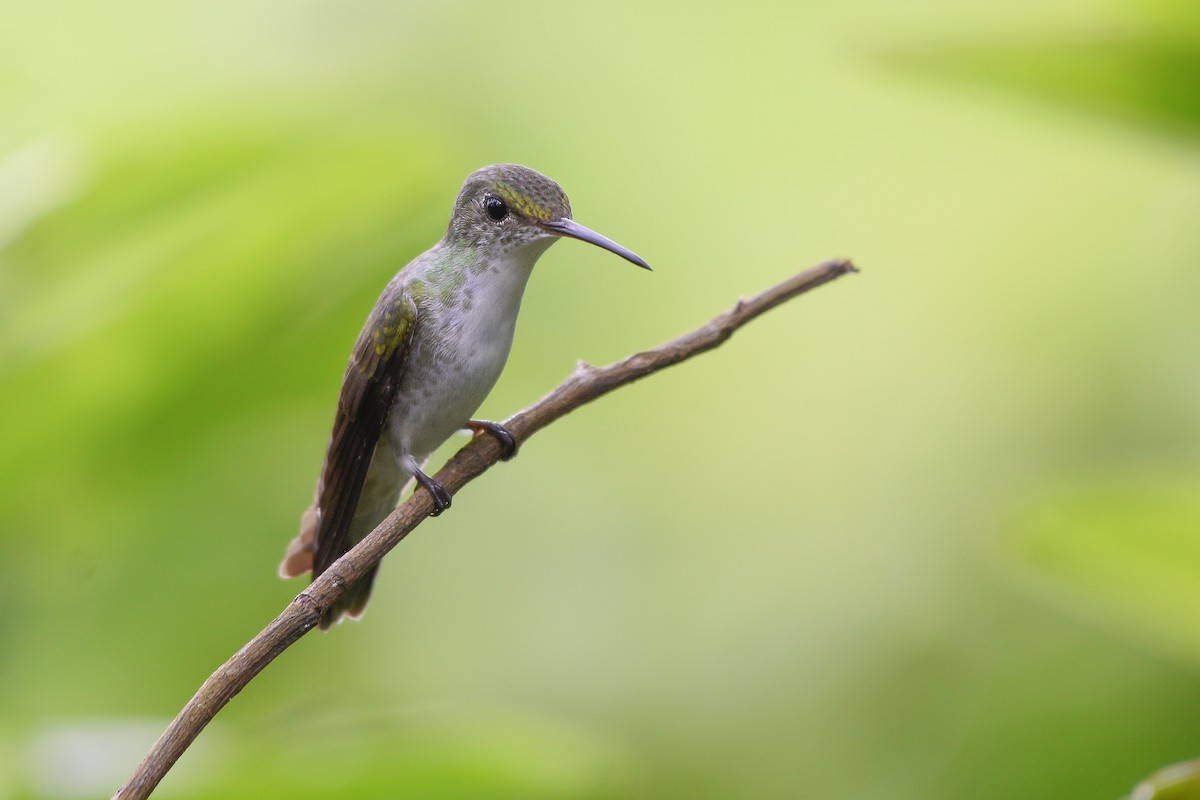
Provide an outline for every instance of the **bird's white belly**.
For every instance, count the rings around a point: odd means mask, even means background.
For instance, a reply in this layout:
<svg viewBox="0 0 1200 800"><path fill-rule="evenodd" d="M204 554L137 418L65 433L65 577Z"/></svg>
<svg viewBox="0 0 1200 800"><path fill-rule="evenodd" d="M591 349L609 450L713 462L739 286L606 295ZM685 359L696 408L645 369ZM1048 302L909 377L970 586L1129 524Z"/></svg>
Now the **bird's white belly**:
<svg viewBox="0 0 1200 800"><path fill-rule="evenodd" d="M405 373L389 418L390 433L396 456L402 463L407 456L421 462L465 424L478 409L498 379L510 351L522 294L536 258L554 240L547 238L497 256L486 270L469 273L454 302L431 300L419 307L412 351L405 357ZM428 296L438 297L437 289L431 289Z"/></svg>
<svg viewBox="0 0 1200 800"><path fill-rule="evenodd" d="M391 414L393 441L397 443L396 453L414 455L420 462L463 426L478 409L494 385L506 361L509 340L502 349L489 342L486 347L450 347L436 367L425 371L426 379L421 386L397 398Z"/></svg>
<svg viewBox="0 0 1200 800"><path fill-rule="evenodd" d="M417 368L410 372L411 379L402 381L390 418L392 442L398 458L409 454L421 462L464 425L478 409L499 378L511 348L516 312L498 315L491 308L457 318L452 326L438 319L439 330L437 343L422 336L416 351L409 355Z"/></svg>

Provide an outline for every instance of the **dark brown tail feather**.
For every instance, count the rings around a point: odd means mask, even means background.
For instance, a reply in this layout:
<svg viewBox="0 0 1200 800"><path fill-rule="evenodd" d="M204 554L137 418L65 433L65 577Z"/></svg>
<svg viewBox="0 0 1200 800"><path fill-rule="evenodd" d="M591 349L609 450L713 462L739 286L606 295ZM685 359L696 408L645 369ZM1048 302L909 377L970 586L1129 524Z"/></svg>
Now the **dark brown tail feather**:
<svg viewBox="0 0 1200 800"><path fill-rule="evenodd" d="M323 613L319 622L320 629L327 630L344 615L357 620L363 613L371 593L378 566L371 569L365 576L349 586L345 592Z"/></svg>

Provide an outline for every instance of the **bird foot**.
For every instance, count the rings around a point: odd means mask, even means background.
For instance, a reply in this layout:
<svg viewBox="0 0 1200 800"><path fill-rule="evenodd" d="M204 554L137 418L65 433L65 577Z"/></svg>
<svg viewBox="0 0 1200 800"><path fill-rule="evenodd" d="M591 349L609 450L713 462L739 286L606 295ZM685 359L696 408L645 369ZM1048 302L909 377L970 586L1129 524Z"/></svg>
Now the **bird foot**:
<svg viewBox="0 0 1200 800"><path fill-rule="evenodd" d="M431 495L436 509L430 515L436 517L451 506L452 496L442 484L427 475L423 471L417 470L415 476L420 485Z"/></svg>
<svg viewBox="0 0 1200 800"><path fill-rule="evenodd" d="M509 461L517 454L518 444L512 432L499 423L483 420L468 420L463 427L477 433L485 432L495 437L501 445L502 453L500 457L501 461Z"/></svg>

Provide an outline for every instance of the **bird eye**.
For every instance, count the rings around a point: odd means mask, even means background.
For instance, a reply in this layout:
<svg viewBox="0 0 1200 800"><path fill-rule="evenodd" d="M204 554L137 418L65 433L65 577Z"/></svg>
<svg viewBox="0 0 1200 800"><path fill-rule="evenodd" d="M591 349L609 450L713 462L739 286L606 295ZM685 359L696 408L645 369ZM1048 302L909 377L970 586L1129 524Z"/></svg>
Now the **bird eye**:
<svg viewBox="0 0 1200 800"><path fill-rule="evenodd" d="M484 202L486 212L492 220L499 222L505 219L509 213L509 209L505 202L499 198L494 196L487 196Z"/></svg>

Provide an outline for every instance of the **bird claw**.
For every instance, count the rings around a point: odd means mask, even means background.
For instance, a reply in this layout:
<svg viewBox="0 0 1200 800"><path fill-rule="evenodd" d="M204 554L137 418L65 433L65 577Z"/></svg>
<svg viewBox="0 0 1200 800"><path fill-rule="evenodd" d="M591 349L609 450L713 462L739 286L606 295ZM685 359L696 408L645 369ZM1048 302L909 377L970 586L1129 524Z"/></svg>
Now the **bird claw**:
<svg viewBox="0 0 1200 800"><path fill-rule="evenodd" d="M463 427L477 433L486 432L498 440L502 449L500 460L509 461L517 454L518 444L512 432L499 423L485 420L468 420Z"/></svg>
<svg viewBox="0 0 1200 800"><path fill-rule="evenodd" d="M450 507L452 502L452 496L443 485L419 470L414 474L420 485L431 495L435 508L429 516L438 516Z"/></svg>

